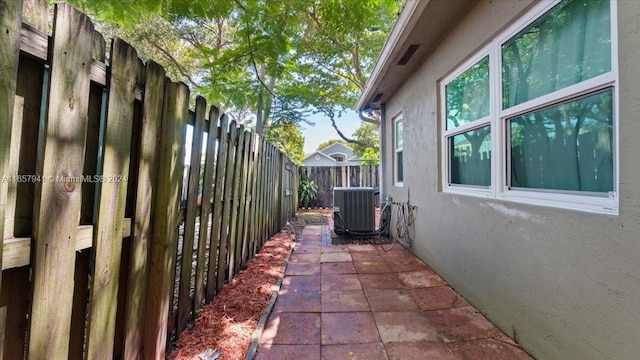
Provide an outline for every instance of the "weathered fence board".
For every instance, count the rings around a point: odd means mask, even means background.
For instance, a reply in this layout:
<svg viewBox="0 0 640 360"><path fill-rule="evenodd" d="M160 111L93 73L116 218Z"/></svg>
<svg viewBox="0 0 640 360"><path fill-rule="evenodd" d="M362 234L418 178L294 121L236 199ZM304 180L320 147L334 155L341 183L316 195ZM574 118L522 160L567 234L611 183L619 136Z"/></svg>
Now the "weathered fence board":
<svg viewBox="0 0 640 360"><path fill-rule="evenodd" d="M229 219L228 252L228 272L227 279L232 279L235 272L236 255L238 224L240 190L240 185L242 178L242 166L244 150L244 129L241 125L237 134L237 141L235 150L234 161L236 165L234 168L234 179L232 185L231 207Z"/></svg>
<svg viewBox="0 0 640 360"><path fill-rule="evenodd" d="M246 132L247 140L244 168L244 172L246 175L243 182L245 185L243 200L241 201L242 211L239 228L242 229L242 234L240 238L241 246L240 251L238 268L244 268L248 253L249 224L250 218L249 218L251 206L251 200L252 182L247 180L252 178L253 166L252 162L254 161L253 154L255 150L255 137L253 132Z"/></svg>
<svg viewBox="0 0 640 360"><path fill-rule="evenodd" d="M22 177L22 181L0 183L0 269L0 360L27 358L122 358L127 359L164 358L169 339L176 338L205 301L211 301L225 283L233 278L272 234L280 229L295 210L286 191L297 186L287 168L289 159L258 135L245 130L212 106L205 120L207 104L199 97L192 120L188 109L189 91L185 85L168 81L163 67L139 59L135 50L117 38L111 44L109 65L105 60L105 42L86 16L64 3L56 6L53 37L48 38L44 0L27 0L35 28L22 22L20 2L0 0L1 17L0 62L4 70L0 85L2 108L0 112L0 153L0 170L11 179ZM192 153L184 213L180 210L184 149L190 142ZM193 139L183 138L186 124L194 125ZM204 168L200 170L204 133L207 132ZM183 240L180 254L181 266L177 266L179 235Z"/></svg>
<svg viewBox="0 0 640 360"><path fill-rule="evenodd" d="M158 161L157 149L158 150L165 84L165 71L161 66L153 62L148 62L146 66L144 102L142 113L140 133L145 135L139 137L139 156L137 160L138 174L137 193L135 205L130 269L125 326L124 359L142 359L142 338L144 329L145 307L147 292L147 286L140 284L146 284L147 280L149 267L148 256L153 237L152 230L152 217L155 207L156 185Z"/></svg>
<svg viewBox="0 0 640 360"><path fill-rule="evenodd" d="M111 54L111 70L108 115L104 132L104 139L101 174L105 180L98 183L99 189L98 211L94 233L93 252L94 273L92 279L87 341L87 359L100 358L113 353L113 340L115 332L116 313L113 304L117 304L120 263L122 247L122 229L126 203L127 183L126 179L129 173L129 162L134 105L134 91L137 66L137 53L135 49L123 41L117 38L112 41Z"/></svg>
<svg viewBox="0 0 640 360"><path fill-rule="evenodd" d="M228 265L229 229L232 205L233 187L234 171L233 166L235 159L235 151L237 140L237 127L235 121L231 121L229 135L227 160L225 168L226 170L223 198L224 203L222 211L220 235L220 245L218 255L217 294L220 291L226 279L226 273Z"/></svg>
<svg viewBox="0 0 640 360"><path fill-rule="evenodd" d="M187 117L188 91L187 87L178 83L168 83L165 90L163 114L161 129L158 159L158 170L156 187L157 191L156 203L154 207L153 240L151 248L148 295L146 319L147 327L144 344L145 358L164 358L167 341L168 318L171 304L175 262L178 233L177 226L179 214L183 151L183 128Z"/></svg>
<svg viewBox="0 0 640 360"><path fill-rule="evenodd" d="M221 246L221 238L222 218L222 200L224 196L225 172L228 154L228 149L226 145L228 140L228 116L222 115L220 122L220 129L218 139L218 150L216 160L216 170L215 185L213 197L213 203L214 211L212 216L211 235L211 239L209 255L209 264L207 286L207 299L213 298L214 294L218 294L218 279L221 267L218 253Z"/></svg>
<svg viewBox="0 0 640 360"><path fill-rule="evenodd" d="M11 0L0 0L0 8L2 12L0 19L0 31L3 35L0 41L0 68L7 75L0 78L0 154L10 154L12 147L12 131L14 119L14 111L19 61L19 54L22 2ZM5 208L7 208L7 197L9 182L4 179L0 183L0 235L4 240L5 228ZM10 159L6 156L0 156L0 173L4 176L9 173ZM0 269L3 262L0 258ZM0 243L0 253L3 247Z"/></svg>
<svg viewBox="0 0 640 360"><path fill-rule="evenodd" d="M198 202L199 179L201 159L201 152L204 130L206 107L206 101L199 95L196 99L195 122L193 132L190 159L188 190L188 199L186 209L186 216L184 228L183 242L181 264L181 270L178 303L178 311L177 332L181 333L188 321L192 308L189 304L190 300L191 280L191 275L193 256L193 248L196 224L196 209Z"/></svg>
<svg viewBox="0 0 640 360"><path fill-rule="evenodd" d="M260 188L262 172L261 162L262 156L262 139L257 133L254 137L255 148L254 155L254 162L252 178L254 179L252 188L251 203L251 207L250 211L251 215L249 231L250 251L252 257L256 252L257 245L258 221L260 214L260 204L261 186Z"/></svg>
<svg viewBox="0 0 640 360"><path fill-rule="evenodd" d="M209 113L209 130L207 140L206 154L202 190L202 206L200 216L197 264L195 279L194 300L195 306L194 311L199 310L202 306L203 301L206 297L204 284L205 276L206 249L208 241L213 238L212 232L208 237L209 231L209 220L211 213L213 181L215 173L215 154L217 138L219 137L217 125L220 113L217 107L212 106Z"/></svg>
<svg viewBox="0 0 640 360"><path fill-rule="evenodd" d="M94 29L90 19L67 4L57 4L54 27L48 122L42 165L42 179L57 179L37 183L34 233L33 294L28 352L31 359L66 358L68 353L70 324L72 304L76 240L81 203L80 186L72 181L57 181L63 178L82 175L87 118L90 68ZM52 333L51 328L58 329Z"/></svg>

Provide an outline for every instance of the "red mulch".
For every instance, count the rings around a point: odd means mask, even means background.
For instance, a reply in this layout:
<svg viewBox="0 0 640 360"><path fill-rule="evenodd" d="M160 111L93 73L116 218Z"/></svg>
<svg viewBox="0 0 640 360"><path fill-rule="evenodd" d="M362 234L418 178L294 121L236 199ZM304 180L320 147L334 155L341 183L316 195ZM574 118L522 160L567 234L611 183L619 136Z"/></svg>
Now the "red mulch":
<svg viewBox="0 0 640 360"><path fill-rule="evenodd" d="M247 268L241 271L231 283L225 285L211 303L204 306L203 310L189 328L182 333L176 344L176 348L168 355L168 359L198 359L198 355L208 349L221 350L223 355L217 359L237 360L245 358L254 331L263 312L268 305L275 284L282 274L285 259L294 241L294 235L282 232L273 236L263 247L247 264Z"/></svg>

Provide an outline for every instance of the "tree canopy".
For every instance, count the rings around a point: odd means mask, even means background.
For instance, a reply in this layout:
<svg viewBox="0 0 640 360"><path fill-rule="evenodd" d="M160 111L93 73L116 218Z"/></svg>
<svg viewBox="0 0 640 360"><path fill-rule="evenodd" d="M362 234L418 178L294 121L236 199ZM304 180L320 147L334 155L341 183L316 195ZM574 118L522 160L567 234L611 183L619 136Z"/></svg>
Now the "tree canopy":
<svg viewBox="0 0 640 360"><path fill-rule="evenodd" d="M128 0L69 0L99 21L99 29L107 36L118 36L131 43L144 59L152 59L165 67L172 78L190 84L193 94L199 94L218 106L237 122L254 126L259 134L283 136L280 146L290 149L290 156L297 158L302 151L298 141L304 141L296 124L306 121L312 113L321 113L331 122L339 135L357 149L378 148L377 137L366 143L347 137L339 131L338 117L353 108L364 87L388 32L395 19L402 0ZM280 124L270 134L264 133L270 124ZM295 134L283 134L286 129ZM380 124L375 117L371 122Z"/></svg>
<svg viewBox="0 0 640 360"><path fill-rule="evenodd" d="M172 74L196 87L198 92L209 100L217 102L241 119L253 113L259 127L270 120L273 101L279 101L283 108L293 111L311 110L323 113L333 119L337 114L353 107L358 96L363 88L388 31L394 20L401 0L212 0L70 0L76 5L91 13L108 27L111 33L131 42L146 56L159 60L173 70ZM304 118L302 113L297 120Z"/></svg>

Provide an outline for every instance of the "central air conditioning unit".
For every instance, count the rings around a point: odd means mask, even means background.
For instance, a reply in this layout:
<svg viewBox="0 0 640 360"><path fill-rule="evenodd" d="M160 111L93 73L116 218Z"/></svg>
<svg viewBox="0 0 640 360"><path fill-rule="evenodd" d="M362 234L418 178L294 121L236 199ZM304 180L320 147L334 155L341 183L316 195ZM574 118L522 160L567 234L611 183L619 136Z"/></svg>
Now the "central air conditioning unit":
<svg viewBox="0 0 640 360"><path fill-rule="evenodd" d="M353 188L337 187L333 189L333 212L334 230L337 235L368 235L375 231L375 189L368 187L359 187Z"/></svg>

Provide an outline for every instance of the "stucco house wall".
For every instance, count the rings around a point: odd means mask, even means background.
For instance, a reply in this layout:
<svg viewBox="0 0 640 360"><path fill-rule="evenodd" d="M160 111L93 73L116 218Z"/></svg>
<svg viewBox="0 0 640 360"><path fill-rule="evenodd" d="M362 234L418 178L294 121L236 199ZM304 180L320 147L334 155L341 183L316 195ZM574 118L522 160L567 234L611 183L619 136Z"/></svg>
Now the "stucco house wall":
<svg viewBox="0 0 640 360"><path fill-rule="evenodd" d="M413 251L440 274L444 279L505 332L512 335L530 354L541 359L636 359L640 352L640 207L640 5L634 0L617 2L619 89L619 180L619 215L605 215L518 203L442 192L439 82L538 1L482 0L457 24L451 28L435 50L416 71L382 107L382 134L383 198L389 196L396 200L408 200L417 207ZM400 114L404 122L404 184L400 187L393 184L393 118Z"/></svg>

